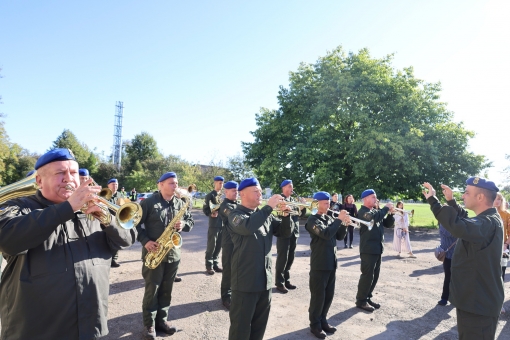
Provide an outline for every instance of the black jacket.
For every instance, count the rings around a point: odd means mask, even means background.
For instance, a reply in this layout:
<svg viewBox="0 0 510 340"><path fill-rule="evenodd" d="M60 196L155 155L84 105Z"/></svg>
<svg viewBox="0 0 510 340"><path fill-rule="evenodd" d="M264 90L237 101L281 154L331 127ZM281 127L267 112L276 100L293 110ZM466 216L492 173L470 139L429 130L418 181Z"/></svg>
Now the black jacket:
<svg viewBox="0 0 510 340"><path fill-rule="evenodd" d="M341 220L325 215L316 214L309 217L305 226L306 230L310 233L311 238L310 245L311 250L310 263L310 270L333 270L337 268L337 250L336 241L344 238L346 233L347 227L341 224Z"/></svg>

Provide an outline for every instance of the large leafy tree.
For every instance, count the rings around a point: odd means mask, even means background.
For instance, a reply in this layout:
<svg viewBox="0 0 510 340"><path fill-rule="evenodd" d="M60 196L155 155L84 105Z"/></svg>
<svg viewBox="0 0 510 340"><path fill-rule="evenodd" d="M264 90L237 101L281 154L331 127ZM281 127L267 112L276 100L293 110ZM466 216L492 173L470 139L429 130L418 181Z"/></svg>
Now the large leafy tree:
<svg viewBox="0 0 510 340"><path fill-rule="evenodd" d="M161 159L162 156L158 149L157 143L153 136L146 132L141 132L143 133L138 134L129 142L125 143L125 150L127 157L126 161L127 167L125 170L129 173L133 170L137 170L138 165L136 164L137 162L142 163L148 160L152 160Z"/></svg>
<svg viewBox="0 0 510 340"><path fill-rule="evenodd" d="M453 115L439 99L440 84L427 83L414 77L412 67L397 71L391 66L392 55L379 59L372 58L366 49L347 54L339 47L313 64L302 63L296 72L290 72L289 88L280 87L278 95L279 108L275 110L263 109L256 116L257 129L252 132L254 143L243 143L243 149L248 163L255 171L262 183L276 189L284 178L292 178L297 192L304 194L319 190L335 191L358 194L366 188L374 188L380 197L400 196L410 198L421 198L420 182L427 181L434 183L444 183L454 186L461 185L467 176L476 174L489 165L484 157L467 151L467 143L474 133L452 121Z"/></svg>
<svg viewBox="0 0 510 340"><path fill-rule="evenodd" d="M71 130L65 129L57 138L52 144L49 150L60 148L66 148L70 149L73 153L80 167L88 169L91 174L95 174L98 169L99 163L98 157L92 152L90 150L87 145L79 141L75 134Z"/></svg>

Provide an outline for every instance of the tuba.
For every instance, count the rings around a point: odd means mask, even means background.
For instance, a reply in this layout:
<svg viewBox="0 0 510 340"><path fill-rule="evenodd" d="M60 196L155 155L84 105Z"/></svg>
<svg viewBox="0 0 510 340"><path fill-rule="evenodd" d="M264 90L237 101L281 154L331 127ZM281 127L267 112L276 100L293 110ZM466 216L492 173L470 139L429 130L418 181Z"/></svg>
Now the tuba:
<svg viewBox="0 0 510 340"><path fill-rule="evenodd" d="M144 260L145 262L145 266L150 269L154 269L158 267L171 249L175 247L176 249L181 248L183 242L180 234L175 229L175 224L180 221L188 209L191 198L190 192L180 188L177 188L175 192L176 196L184 201L184 205L182 207L168 224L163 232L156 241L159 245L156 251L147 253Z"/></svg>
<svg viewBox="0 0 510 340"><path fill-rule="evenodd" d="M6 186L0 188L0 204L2 204L9 200L22 197L33 195L36 193L39 188L36 182L36 178L37 172L34 172L32 175L21 180Z"/></svg>

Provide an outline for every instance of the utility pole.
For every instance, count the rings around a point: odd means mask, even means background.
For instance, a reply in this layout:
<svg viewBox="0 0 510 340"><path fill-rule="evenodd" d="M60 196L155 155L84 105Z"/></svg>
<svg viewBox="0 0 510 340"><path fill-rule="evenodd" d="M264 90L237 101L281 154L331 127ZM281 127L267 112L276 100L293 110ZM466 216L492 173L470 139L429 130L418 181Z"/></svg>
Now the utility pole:
<svg viewBox="0 0 510 340"><path fill-rule="evenodd" d="M114 132L113 155L113 162L119 172L121 166L122 146L122 129L123 107L123 102L117 100L116 105L114 125Z"/></svg>

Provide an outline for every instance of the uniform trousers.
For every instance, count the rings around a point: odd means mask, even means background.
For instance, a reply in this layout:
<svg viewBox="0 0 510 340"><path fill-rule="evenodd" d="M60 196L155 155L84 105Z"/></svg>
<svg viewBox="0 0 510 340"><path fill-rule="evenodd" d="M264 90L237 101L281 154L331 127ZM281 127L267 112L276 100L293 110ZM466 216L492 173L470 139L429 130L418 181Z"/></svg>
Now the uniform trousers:
<svg viewBox="0 0 510 340"><path fill-rule="evenodd" d="M456 308L457 320L457 325L459 336L459 340L494 340L499 317L494 317L475 314Z"/></svg>
<svg viewBox="0 0 510 340"><path fill-rule="evenodd" d="M231 260L234 246L232 242L222 242L222 261L223 269L221 283L221 297L222 301L230 301L232 293L231 286ZM226 230L221 231L225 237Z"/></svg>
<svg viewBox="0 0 510 340"><path fill-rule="evenodd" d="M449 287L451 276L451 259L445 258L443 263L444 275L443 289L442 292L441 299L444 300L448 301L449 295Z"/></svg>
<svg viewBox="0 0 510 340"><path fill-rule="evenodd" d="M289 281L290 277L290 273L289 272L294 261L295 256L295 252L297 241L297 237L294 235L292 235L288 238L277 237L277 257L275 269L275 284L278 286L284 285L284 283Z"/></svg>
<svg viewBox="0 0 510 340"><path fill-rule="evenodd" d="M207 246L205 254L205 262L206 268L212 268L218 266L219 254L221 250L221 244L222 228L209 227L208 231Z"/></svg>
<svg viewBox="0 0 510 340"><path fill-rule="evenodd" d="M177 272L180 261L172 262L173 263L164 262L154 269L150 269L143 265L142 270L142 275L145 281L145 291L142 306L143 322L146 327L154 326L155 324L160 324L167 321L169 308L171 303L171 295L175 277Z"/></svg>
<svg viewBox="0 0 510 340"><path fill-rule="evenodd" d="M242 292L234 290L232 292L231 304L229 313L230 319L229 340L262 340L265 332L270 311L272 295L271 289L260 292Z"/></svg>
<svg viewBox="0 0 510 340"><path fill-rule="evenodd" d="M319 328L323 324L327 324L327 314L332 303L334 295L336 278L336 269L334 270L310 270L309 286L311 295L310 300L309 313L310 327L315 329Z"/></svg>
<svg viewBox="0 0 510 340"><path fill-rule="evenodd" d="M368 301L368 300L372 298L372 293L377 283L379 277L381 262L381 254L374 254L360 253L361 263L361 273L358 285L358 289L356 297L356 304L361 305Z"/></svg>

